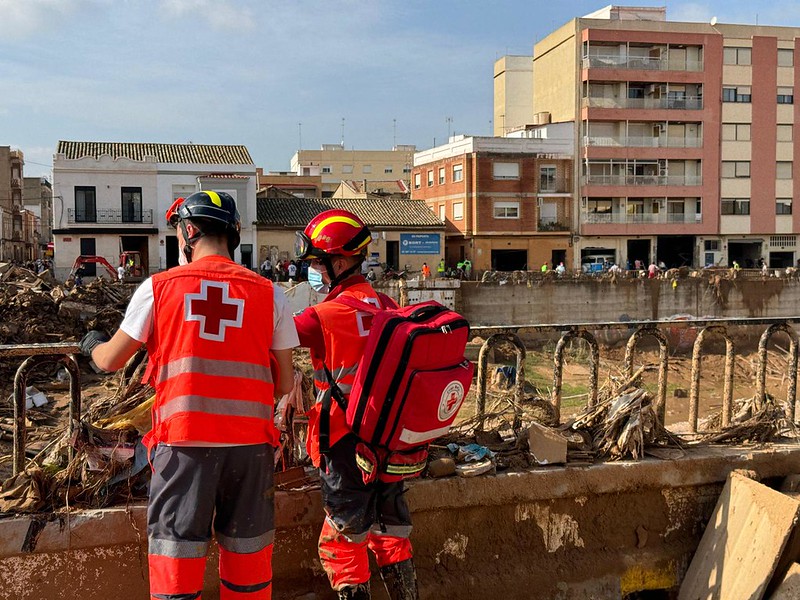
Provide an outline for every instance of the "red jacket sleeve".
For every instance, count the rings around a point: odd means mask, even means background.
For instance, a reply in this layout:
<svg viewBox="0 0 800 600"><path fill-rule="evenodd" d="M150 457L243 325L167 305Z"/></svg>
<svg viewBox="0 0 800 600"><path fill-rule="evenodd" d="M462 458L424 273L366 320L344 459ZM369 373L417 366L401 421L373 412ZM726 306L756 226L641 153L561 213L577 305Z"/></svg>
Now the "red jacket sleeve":
<svg viewBox="0 0 800 600"><path fill-rule="evenodd" d="M316 312L313 307L309 307L294 317L294 320L298 335L301 347L306 347L310 349L312 354L317 357L324 357L325 353L325 347L322 332L321 323Z"/></svg>

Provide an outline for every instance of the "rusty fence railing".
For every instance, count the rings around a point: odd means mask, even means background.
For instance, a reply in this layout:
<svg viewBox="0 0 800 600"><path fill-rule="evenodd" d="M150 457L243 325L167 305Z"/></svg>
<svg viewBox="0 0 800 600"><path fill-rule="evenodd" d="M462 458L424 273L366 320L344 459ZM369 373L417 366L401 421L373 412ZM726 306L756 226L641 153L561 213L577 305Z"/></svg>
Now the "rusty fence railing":
<svg viewBox="0 0 800 600"><path fill-rule="evenodd" d="M71 436L76 422L81 418L81 388L79 367L74 355L81 352L76 342L68 343L38 344L0 345L0 359L19 357L26 357L15 373L13 398L14 404L13 465L12 473L16 475L25 469L26 422L26 392L28 376L33 369L47 363L60 363L65 367L69 377L70 402L69 407L69 431ZM72 446L68 445L69 460L72 460Z"/></svg>
<svg viewBox="0 0 800 600"><path fill-rule="evenodd" d="M692 330L697 333L692 344L692 355L688 421L690 433L697 433L703 345L710 335L719 335L726 342L721 427L729 426L732 416L735 345L729 328L742 326L766 327L759 340L755 400L757 406L763 406L767 399L766 382L768 345L774 334L783 333L789 338L787 366L788 385L786 401L788 418L795 423L797 396L798 336L793 326L800 322L800 318L752 318L692 319L684 320L500 326L473 326L472 333L490 334L479 351L478 367L477 430L484 430L489 355L492 348L509 343L516 349L517 375L514 394L516 402L523 397L525 348L519 334L545 334L562 333L554 351L553 384L549 398L556 420L560 423L564 357L567 343L573 340L582 340L589 346L589 387L587 405L592 407L597 402L599 390L599 344L594 332L614 330L630 333L626 346L623 373L626 378L634 378L634 358L637 345L642 338L649 337L655 338L659 345L658 380L655 411L663 424L666 415L667 387L670 348L668 332Z"/></svg>

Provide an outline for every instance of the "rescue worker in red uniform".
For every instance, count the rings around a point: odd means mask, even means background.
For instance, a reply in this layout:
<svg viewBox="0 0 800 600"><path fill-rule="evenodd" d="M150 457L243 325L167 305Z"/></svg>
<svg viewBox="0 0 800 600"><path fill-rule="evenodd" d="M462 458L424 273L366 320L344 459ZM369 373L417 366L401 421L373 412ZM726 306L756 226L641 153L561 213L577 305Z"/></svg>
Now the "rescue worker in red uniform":
<svg viewBox="0 0 800 600"><path fill-rule="evenodd" d="M274 535L274 449L279 437L273 421L274 396L290 392L293 378L291 356L298 339L285 296L272 283L231 260L239 241L240 218L232 197L224 192L202 191L177 200L166 214L169 224L177 229L181 265L147 279L135 292L119 330L109 339L101 332L90 331L81 342L81 348L102 370L118 370L146 342L149 363L145 376L156 389L152 429L144 439L151 454L153 471L148 509L149 574L151 599L185 600L201 598L207 551L213 526L219 548L220 598L224 600L269 600L272 595L272 547ZM273 368L280 384L273 381Z"/></svg>
<svg viewBox="0 0 800 600"><path fill-rule="evenodd" d="M360 272L371 237L369 230L359 217L345 210L328 210L315 217L302 232L297 232L296 255L298 259L311 261L307 280L316 291L328 293L323 301L294 317L301 346L310 348L318 401L309 415L308 451L315 465L320 467L322 498L326 515L319 541L319 555L332 587L341 599L370 599L370 575L368 549L374 553L391 600L417 600L418 594L410 540L411 518L403 493L403 483L364 482L356 461L356 446L360 440L347 428L344 410L334 402L328 415L321 414L322 399L330 387L326 370L346 397L350 392L357 367L365 347L372 316L335 301L339 296L349 296L380 307L378 295ZM321 456L320 419L329 419L329 440L323 440Z"/></svg>

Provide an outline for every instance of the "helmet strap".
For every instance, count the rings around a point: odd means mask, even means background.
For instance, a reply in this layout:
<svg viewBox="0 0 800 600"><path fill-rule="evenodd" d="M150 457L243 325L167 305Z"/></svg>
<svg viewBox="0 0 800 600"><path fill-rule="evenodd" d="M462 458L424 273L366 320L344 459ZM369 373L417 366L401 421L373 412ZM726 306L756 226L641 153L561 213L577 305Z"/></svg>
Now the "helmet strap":
<svg viewBox="0 0 800 600"><path fill-rule="evenodd" d="M189 263L192 263L193 244L198 240L205 235L200 229L193 225L193 227L198 231L194 235L190 237L186 225L185 220L181 219L179 223L185 240L185 244L183 250L184 255Z"/></svg>
<svg viewBox="0 0 800 600"><path fill-rule="evenodd" d="M334 272L331 260L327 256L322 259L325 265L331 280L330 289L334 288L343 281L360 269L361 263L357 262L337 276L334 276Z"/></svg>

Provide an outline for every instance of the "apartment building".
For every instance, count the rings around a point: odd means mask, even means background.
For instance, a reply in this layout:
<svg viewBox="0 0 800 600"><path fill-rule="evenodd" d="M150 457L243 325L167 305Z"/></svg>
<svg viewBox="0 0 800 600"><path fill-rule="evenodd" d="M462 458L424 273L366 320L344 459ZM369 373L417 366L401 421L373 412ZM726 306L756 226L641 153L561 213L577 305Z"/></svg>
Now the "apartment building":
<svg viewBox="0 0 800 600"><path fill-rule="evenodd" d="M510 131L522 129L527 125L533 124L534 120L533 104L531 100L533 95L533 56L504 56L496 61L494 67L494 106L493 129L495 136L504 136Z"/></svg>
<svg viewBox="0 0 800 600"><path fill-rule="evenodd" d="M78 255L100 255L113 265L117 265L122 251L139 251L145 272L153 273L178 264L178 246L176 232L165 223L164 215L175 199L206 189L227 192L236 200L241 219L241 244L235 255L235 260L249 267L256 267L253 255L256 239L254 223L256 219L256 168L246 147L238 145L171 144L59 141L54 160L53 230L55 251L54 262L55 276L64 279ZM87 265L87 275L95 275L94 265Z"/></svg>
<svg viewBox="0 0 800 600"><path fill-rule="evenodd" d="M52 240L52 184L46 177L23 177L23 201L25 209L32 215L31 219L34 223L32 239L34 258L52 257L52 249L49 244Z"/></svg>
<svg viewBox="0 0 800 600"><path fill-rule="evenodd" d="M257 188L260 192L268 188L285 192L294 196L304 198L317 198L322 197L322 179L320 175L312 176L309 175L303 176L291 171L271 171L265 174L262 168L256 168L257 176Z"/></svg>
<svg viewBox="0 0 800 600"><path fill-rule="evenodd" d="M415 154L412 175L411 195L413 199L424 200L429 208L446 224L444 257L449 266L468 258L476 270L503 270L538 269L545 261L549 266L572 262L573 182L572 136L561 139L475 137L453 136L449 143Z"/></svg>
<svg viewBox="0 0 800 600"><path fill-rule="evenodd" d="M666 20L666 9L611 6L586 17L574 19L534 45L533 111L554 123L576 122L573 152L580 164L575 173L579 216L575 244L580 254L612 252L619 262L658 260L670 266L730 265L734 260L743 266L757 265L760 258L775 268L794 264L800 257L796 233L800 228L800 214L793 207L800 175L795 155L800 136L794 131L798 116L793 96L800 60L800 27L783 27L674 22Z"/></svg>
<svg viewBox="0 0 800 600"><path fill-rule="evenodd" d="M291 159L291 171L301 176L321 176L322 188L322 197L331 197L342 180L358 180L370 182L393 180L403 180L408 187L416 147L412 145L396 145L390 150L348 150L341 144L323 144L320 150L298 150Z"/></svg>

